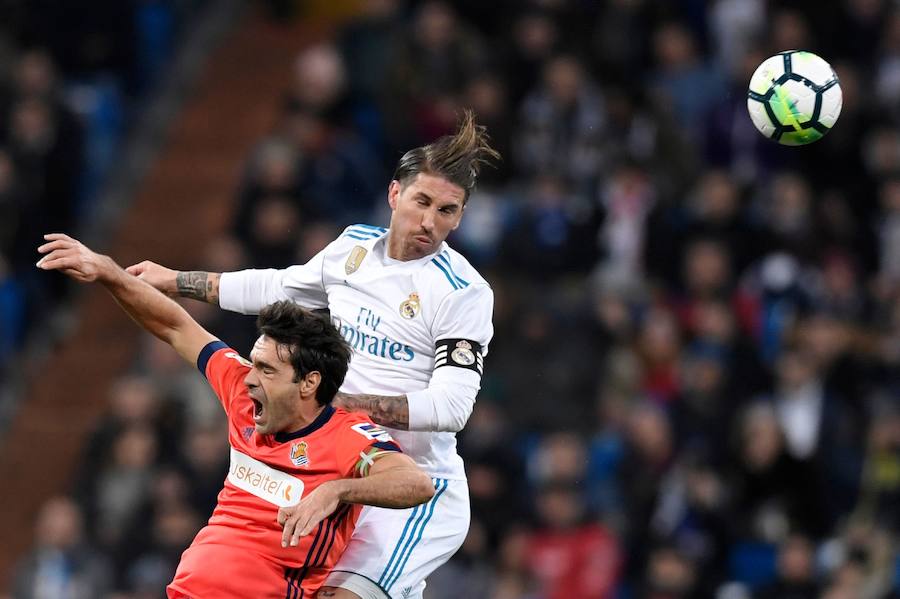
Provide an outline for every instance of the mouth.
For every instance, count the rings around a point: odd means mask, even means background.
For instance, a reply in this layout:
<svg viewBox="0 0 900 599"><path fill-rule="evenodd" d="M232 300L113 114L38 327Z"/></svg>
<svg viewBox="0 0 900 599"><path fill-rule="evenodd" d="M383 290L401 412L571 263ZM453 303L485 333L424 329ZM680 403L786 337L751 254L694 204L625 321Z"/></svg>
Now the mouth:
<svg viewBox="0 0 900 599"><path fill-rule="evenodd" d="M251 397L251 399L254 405L254 414L253 418L255 423L259 424L263 420L264 412L264 408L263 403Z"/></svg>
<svg viewBox="0 0 900 599"><path fill-rule="evenodd" d="M430 237L423 235L417 235L413 237L417 243L423 246L429 246L433 243Z"/></svg>

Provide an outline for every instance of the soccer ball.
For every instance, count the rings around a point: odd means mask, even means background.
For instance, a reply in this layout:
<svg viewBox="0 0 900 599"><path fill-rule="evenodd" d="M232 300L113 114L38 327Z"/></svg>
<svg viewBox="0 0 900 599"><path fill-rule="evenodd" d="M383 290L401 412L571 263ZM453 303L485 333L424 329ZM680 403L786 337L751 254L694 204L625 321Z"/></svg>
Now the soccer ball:
<svg viewBox="0 0 900 599"><path fill-rule="evenodd" d="M752 122L763 135L785 145L805 145L821 139L834 125L840 115L842 104L842 93L837 75L826 61L811 52L793 50L779 53L762 62L751 77L749 87L747 105Z"/></svg>

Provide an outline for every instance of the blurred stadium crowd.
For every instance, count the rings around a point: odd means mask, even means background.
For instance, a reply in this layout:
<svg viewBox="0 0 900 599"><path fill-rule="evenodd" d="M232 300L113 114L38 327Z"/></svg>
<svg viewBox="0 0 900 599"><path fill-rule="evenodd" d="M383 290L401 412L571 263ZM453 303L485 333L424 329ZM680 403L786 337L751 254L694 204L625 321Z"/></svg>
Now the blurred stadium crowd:
<svg viewBox="0 0 900 599"><path fill-rule="evenodd" d="M0 386L33 326L66 299L66 285L34 275L34 247L46 230L70 230L89 222L96 216L96 200L111 169L117 150L160 78L161 70L183 30L204 0L144 2L98 0L86 11L76 3L47 0L6 0L0 3Z"/></svg>
<svg viewBox="0 0 900 599"><path fill-rule="evenodd" d="M496 290L495 331L477 407L458 443L467 464L472 502L471 534L460 552L428 581L428 599L753 598L877 599L900 596L900 55L900 3L893 1L627 0L372 1L331 38L296 57L278 126L251 151L231 230L206 249L195 266L213 271L285 266L307 260L349 223L387 223L385 187L399 152L451 131L461 107L472 107L506 160L484 175L451 242L477 265ZM42 508L33 553L23 559L12 591L14 597L49 597L75 579L86 597L155 598L170 579L180 554L210 513L228 465L223 418L200 377L160 343L147 339L139 361L111 390L109 412L88 443L73 499L53 499ZM16 240L47 228L50 213L65 227L76 217L86 144L68 130L73 105L51 95L51 54L12 49L16 75L5 92L0 153L0 253L1 351L13 352L21 341L23 269L34 259L31 240L21 252ZM757 134L746 114L746 84L754 68L771 53L793 48L811 49L831 62L840 76L845 106L836 128L821 143L800 149L780 147ZM235 348L251 347L253 320L191 303L193 314Z"/></svg>

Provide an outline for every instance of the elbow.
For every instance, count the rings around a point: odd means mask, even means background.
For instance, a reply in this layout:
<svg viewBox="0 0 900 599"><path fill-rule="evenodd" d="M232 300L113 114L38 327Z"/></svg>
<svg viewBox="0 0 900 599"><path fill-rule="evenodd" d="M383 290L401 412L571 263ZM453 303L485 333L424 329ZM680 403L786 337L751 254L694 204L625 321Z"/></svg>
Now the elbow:
<svg viewBox="0 0 900 599"><path fill-rule="evenodd" d="M428 475L421 471L414 485L414 489L411 495L416 500L407 507L413 507L427 502L432 499L435 493L434 484Z"/></svg>
<svg viewBox="0 0 900 599"><path fill-rule="evenodd" d="M457 433L463 430L468 420L470 413L462 417L453 419L453 420L450 424L450 426L447 430L447 432Z"/></svg>
<svg viewBox="0 0 900 599"><path fill-rule="evenodd" d="M479 389L475 388L453 398L453 408L446 413L443 425L440 430L446 432L457 433L463 430L469 419L473 411L476 399L477 390Z"/></svg>
<svg viewBox="0 0 900 599"><path fill-rule="evenodd" d="M409 408L409 430L414 431L446 432L453 433L460 432L465 426L473 410L478 388L454 388L441 384L436 384L423 391L408 394Z"/></svg>
<svg viewBox="0 0 900 599"><path fill-rule="evenodd" d="M474 408L474 397L464 397L462 398L452 398L453 406L449 409L445 409L440 411L436 414L433 431L442 432L457 433L463 430Z"/></svg>
<svg viewBox="0 0 900 599"><path fill-rule="evenodd" d="M463 430L472 412L472 405L470 404L466 410L461 413L455 414L451 416L439 426L439 432L446 432L457 433Z"/></svg>

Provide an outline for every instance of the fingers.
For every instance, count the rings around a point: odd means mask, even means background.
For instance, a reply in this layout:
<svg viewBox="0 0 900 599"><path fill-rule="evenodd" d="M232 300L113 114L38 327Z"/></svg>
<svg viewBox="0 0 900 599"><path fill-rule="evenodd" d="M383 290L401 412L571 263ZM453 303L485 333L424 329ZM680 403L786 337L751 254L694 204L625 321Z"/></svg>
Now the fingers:
<svg viewBox="0 0 900 599"><path fill-rule="evenodd" d="M296 516L292 516L287 518L283 524L282 539L281 543L282 547L287 547L290 542L293 535L294 529L296 525Z"/></svg>
<svg viewBox="0 0 900 599"><path fill-rule="evenodd" d="M46 234L43 237L47 242L38 247L38 253L46 253L57 249L70 248L75 247L80 244L78 241L65 234L59 233L52 233Z"/></svg>
<svg viewBox="0 0 900 599"><path fill-rule="evenodd" d="M77 259L71 256L56 256L51 258L45 257L38 262L37 266L44 270L59 270L70 276L82 275L85 274L79 267L80 263Z"/></svg>
<svg viewBox="0 0 900 599"><path fill-rule="evenodd" d="M38 266L44 270L53 271L58 271L76 280L83 282L90 282L94 279L91 274L81 269L78 263L70 258L64 257L48 261L42 260Z"/></svg>
<svg viewBox="0 0 900 599"><path fill-rule="evenodd" d="M308 535L318 523L321 519L312 516L304 514L302 510L298 510L294 513L284 508L280 508L278 514L277 519L279 523L283 527L282 536L282 547L293 546L297 546L301 537Z"/></svg>
<svg viewBox="0 0 900 599"><path fill-rule="evenodd" d="M45 254L36 264L39 268L50 270L74 265L68 262L64 263L57 262L59 259L65 257L69 258L77 255L78 246L81 244L67 235L60 233L51 233L43 236L48 241L37 248L40 254Z"/></svg>
<svg viewBox="0 0 900 599"><path fill-rule="evenodd" d="M73 247L74 243L69 240L55 240L44 244L38 247L38 252L44 254L59 249L65 249Z"/></svg>
<svg viewBox="0 0 900 599"><path fill-rule="evenodd" d="M36 264L38 268L48 271L59 271L69 277L81 282L92 282L96 277L96 273L77 246L79 243L70 238L62 239L60 233L60 238L52 240L40 247L39 251L45 254Z"/></svg>
<svg viewBox="0 0 900 599"><path fill-rule="evenodd" d="M145 260L141 262L130 266L125 269L129 274L139 277L150 270L154 263L150 261Z"/></svg>
<svg viewBox="0 0 900 599"><path fill-rule="evenodd" d="M321 518L312 518L308 520L302 530L295 532L294 538L291 541L291 545L295 545L300 542L300 537L304 537L310 533L311 533L318 523L321 522Z"/></svg>
<svg viewBox="0 0 900 599"><path fill-rule="evenodd" d="M296 546L299 544L300 538L308 535L318 523L318 519L313 517L298 517L293 529L293 533L290 537L290 546Z"/></svg>
<svg viewBox="0 0 900 599"><path fill-rule="evenodd" d="M61 233L50 233L44 235L43 238L48 241L61 240L66 240L72 242L77 241L69 236L65 234Z"/></svg>
<svg viewBox="0 0 900 599"><path fill-rule="evenodd" d="M294 530L292 537L291 535L290 546L297 546L301 537L308 534L308 529L305 533L303 530L307 530L305 526L302 531L298 523Z"/></svg>
<svg viewBox="0 0 900 599"><path fill-rule="evenodd" d="M299 518L299 513L295 513L292 508L279 508L276 520L283 527L282 534L282 547L287 547L291 540L296 525Z"/></svg>
<svg viewBox="0 0 900 599"><path fill-rule="evenodd" d="M70 251L61 249L56 249L44 256L37 262L36 266L45 270L51 270L58 269L62 267L73 267L77 261L77 256Z"/></svg>

